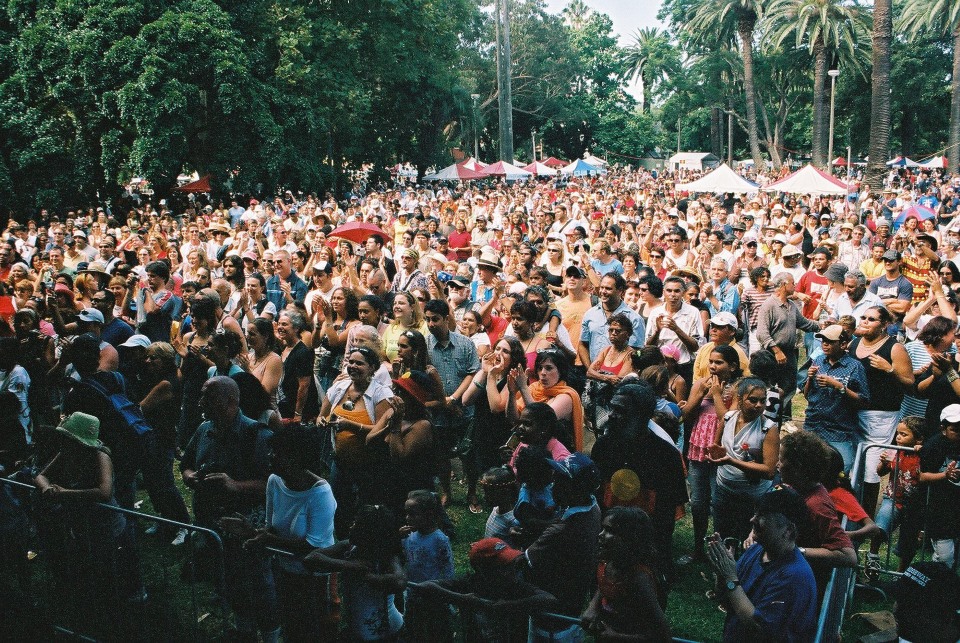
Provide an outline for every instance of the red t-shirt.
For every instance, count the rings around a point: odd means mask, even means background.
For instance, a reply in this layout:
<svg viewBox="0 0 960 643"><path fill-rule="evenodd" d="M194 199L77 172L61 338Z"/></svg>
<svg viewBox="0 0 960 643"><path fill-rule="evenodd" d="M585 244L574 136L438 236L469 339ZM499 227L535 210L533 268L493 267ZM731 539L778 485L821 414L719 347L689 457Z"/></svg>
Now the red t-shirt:
<svg viewBox="0 0 960 643"><path fill-rule="evenodd" d="M837 508L823 484L818 484L815 488L802 497L809 511L809 523L800 529L797 545L804 547L820 547L833 551L854 547L848 535L841 527Z"/></svg>
<svg viewBox="0 0 960 643"><path fill-rule="evenodd" d="M809 270L801 278L796 287L796 291L811 296L810 300L804 304L802 311L803 316L809 319L814 319L813 315L818 305L821 298L827 291L829 287L826 277L818 274L813 270Z"/></svg>
<svg viewBox="0 0 960 643"><path fill-rule="evenodd" d="M461 232L454 232L449 235L448 240L448 247L453 250L457 251L458 258L468 258L470 254L471 233L467 231Z"/></svg>
<svg viewBox="0 0 960 643"><path fill-rule="evenodd" d="M837 487L829 491L829 496L833 501L837 509L838 517L842 516L846 516L848 520L857 523L862 521L869 516L859 503L854 495L848 490L841 487Z"/></svg>

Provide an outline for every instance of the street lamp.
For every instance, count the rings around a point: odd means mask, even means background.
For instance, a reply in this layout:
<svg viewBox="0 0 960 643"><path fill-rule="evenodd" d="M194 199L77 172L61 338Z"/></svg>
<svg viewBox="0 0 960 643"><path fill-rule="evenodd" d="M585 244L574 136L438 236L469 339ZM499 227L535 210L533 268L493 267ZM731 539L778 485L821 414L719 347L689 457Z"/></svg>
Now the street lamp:
<svg viewBox="0 0 960 643"><path fill-rule="evenodd" d="M828 168L832 174L833 148L834 118L835 92L835 87L836 79L840 73L838 69L832 69L827 72L831 79L830 115L829 126L828 149Z"/></svg>
<svg viewBox="0 0 960 643"><path fill-rule="evenodd" d="M478 142L479 136L478 131L477 106L477 102L481 95L475 93L470 95L473 102L473 113L474 135L474 159L478 161Z"/></svg>

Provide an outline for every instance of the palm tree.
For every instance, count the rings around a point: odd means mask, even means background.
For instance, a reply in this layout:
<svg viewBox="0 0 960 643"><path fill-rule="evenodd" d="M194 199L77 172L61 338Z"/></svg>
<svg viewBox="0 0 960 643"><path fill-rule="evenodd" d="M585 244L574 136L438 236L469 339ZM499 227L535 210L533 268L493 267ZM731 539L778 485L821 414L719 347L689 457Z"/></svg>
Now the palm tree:
<svg viewBox="0 0 960 643"><path fill-rule="evenodd" d="M623 77L628 80L637 80L640 91L640 107L643 112L649 111L652 100L648 100L648 94L652 94L654 87L657 83L657 72L667 78L679 69L680 64L676 49L670 41L668 34L656 28L641 28L633 36L633 42L625 48L623 60L624 70Z"/></svg>
<svg viewBox="0 0 960 643"><path fill-rule="evenodd" d="M760 151L757 121L756 98L754 83L753 48L754 33L757 23L763 15L766 0L701 0L694 10L691 20L687 23L686 28L695 39L698 34L708 34L711 39L725 40L731 38L734 32L739 39L743 70L747 130L751 156L757 168L762 167L763 160Z"/></svg>
<svg viewBox="0 0 960 643"><path fill-rule="evenodd" d="M592 10L581 0L571 0L570 4L565 7L561 12L565 18L569 27L575 30L579 30L586 22Z"/></svg>
<svg viewBox="0 0 960 643"><path fill-rule="evenodd" d="M771 39L779 45L791 35L795 36L797 48L807 48L814 60L814 73L812 155L814 165L826 167L828 112L825 103L827 70L832 60L836 59L847 67L862 69L858 56L857 44L862 34L867 33L865 12L857 6L845 3L841 0L773 0L768 9L768 15L774 19L771 29Z"/></svg>
<svg viewBox="0 0 960 643"><path fill-rule="evenodd" d="M949 165L948 170L954 172L960 165L960 0L912 0L906 5L898 24L898 30L905 30L912 38L924 31L930 31L951 36L953 41L953 50L951 84L951 100L947 156Z"/></svg>
<svg viewBox="0 0 960 643"><path fill-rule="evenodd" d="M892 37L892 0L874 0L872 46L873 56L869 159L866 171L866 181L871 189L879 193L883 186L883 179L887 169L885 163L889 153L889 144L891 125L890 83L891 61L890 53ZM953 81L954 92L951 107L951 118L950 135L954 135L955 112L953 111L957 103L957 69L958 59L955 45ZM956 163L955 159L949 166L955 169ZM956 147L952 147L949 152L957 153Z"/></svg>

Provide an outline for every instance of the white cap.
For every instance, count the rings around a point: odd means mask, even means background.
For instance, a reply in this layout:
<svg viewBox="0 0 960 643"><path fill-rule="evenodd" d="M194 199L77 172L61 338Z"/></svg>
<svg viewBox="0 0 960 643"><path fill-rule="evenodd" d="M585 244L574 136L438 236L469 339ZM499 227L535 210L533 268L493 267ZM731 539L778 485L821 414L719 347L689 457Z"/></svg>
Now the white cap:
<svg viewBox="0 0 960 643"><path fill-rule="evenodd" d="M729 326L735 329L739 328L737 317L730 312L723 311L718 313L709 319L711 324L719 326Z"/></svg>
<svg viewBox="0 0 960 643"><path fill-rule="evenodd" d="M952 404L947 406L941 411L940 418L941 422L946 422L952 424L960 423L960 404Z"/></svg>
<svg viewBox="0 0 960 643"><path fill-rule="evenodd" d="M152 342L147 336L140 334L134 334L119 346L126 347L139 347L146 348L150 346Z"/></svg>

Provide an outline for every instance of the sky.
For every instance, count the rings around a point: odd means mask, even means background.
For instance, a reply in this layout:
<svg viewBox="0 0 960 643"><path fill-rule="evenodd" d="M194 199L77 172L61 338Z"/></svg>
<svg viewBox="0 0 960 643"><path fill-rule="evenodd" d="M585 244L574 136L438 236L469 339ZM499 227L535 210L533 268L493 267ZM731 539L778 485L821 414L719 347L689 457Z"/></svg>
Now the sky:
<svg viewBox="0 0 960 643"><path fill-rule="evenodd" d="M631 35L641 28L646 27L654 27L665 28L664 24L658 21L656 17L661 5L661 0L584 0L586 5L595 11L607 14L612 20L613 28L621 46L629 44ZM569 4L569 0L544 0L549 13L559 14ZM626 87L627 92L637 98L639 97L639 90L635 83Z"/></svg>
<svg viewBox="0 0 960 643"><path fill-rule="evenodd" d="M632 33L643 27L665 27L655 17L661 6L661 0L585 0L585 4L595 11L606 14L611 17L614 30L618 36L621 45L627 44ZM569 5L569 0L546 0L546 6L551 13L559 14L565 6Z"/></svg>

